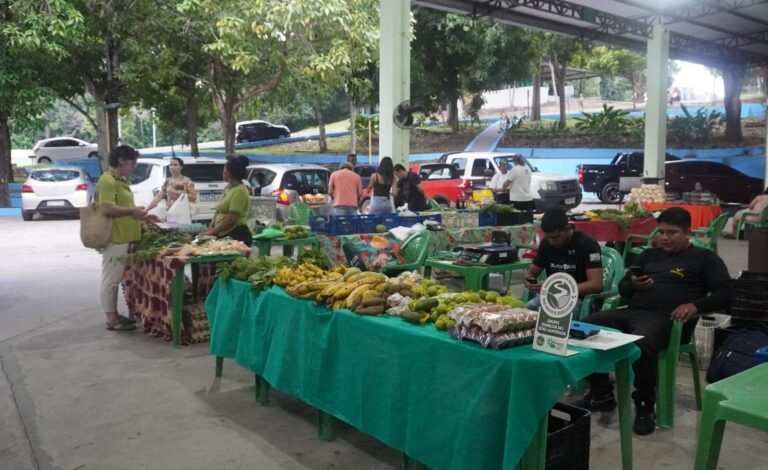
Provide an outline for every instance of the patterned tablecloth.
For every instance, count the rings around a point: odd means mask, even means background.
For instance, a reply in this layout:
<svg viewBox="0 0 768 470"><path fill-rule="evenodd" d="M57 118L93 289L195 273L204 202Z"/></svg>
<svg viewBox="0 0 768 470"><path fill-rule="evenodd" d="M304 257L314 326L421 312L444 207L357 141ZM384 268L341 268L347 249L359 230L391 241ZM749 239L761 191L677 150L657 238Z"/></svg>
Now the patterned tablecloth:
<svg viewBox="0 0 768 470"><path fill-rule="evenodd" d="M147 333L164 338L168 341L172 341L172 326L171 284L176 270L185 263L185 259L172 256L158 257L153 260L135 262L127 265L123 278L123 285L126 302L130 312L138 317L140 327ZM203 303L216 279L214 263L201 263L194 266L197 271L197 302ZM192 334L191 320L183 315L182 339L186 345L190 342ZM191 286L185 286L185 310L188 305L187 296Z"/></svg>
<svg viewBox="0 0 768 470"><path fill-rule="evenodd" d="M431 232L431 239L427 256L431 256L440 251L450 250L460 244L490 243L492 231L502 230L510 233L512 243L518 246L524 245L528 246L536 244L536 231L533 224L516 226L496 227L489 226L485 227L451 228L443 231ZM316 235L321 250L326 253L334 264L349 264L342 248L343 244L348 241L369 240L374 234L356 234L335 236L318 233Z"/></svg>

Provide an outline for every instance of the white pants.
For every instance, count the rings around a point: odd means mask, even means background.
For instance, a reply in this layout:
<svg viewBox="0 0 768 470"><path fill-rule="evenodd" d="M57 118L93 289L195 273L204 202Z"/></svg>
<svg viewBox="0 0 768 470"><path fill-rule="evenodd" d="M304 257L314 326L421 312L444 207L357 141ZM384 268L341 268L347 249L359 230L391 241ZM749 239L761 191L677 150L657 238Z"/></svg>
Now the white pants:
<svg viewBox="0 0 768 470"><path fill-rule="evenodd" d="M125 268L125 264L117 259L128 254L129 243L111 243L102 251L102 271L100 293L100 301L102 310L106 314L113 313L117 313L117 301L119 286L121 282Z"/></svg>

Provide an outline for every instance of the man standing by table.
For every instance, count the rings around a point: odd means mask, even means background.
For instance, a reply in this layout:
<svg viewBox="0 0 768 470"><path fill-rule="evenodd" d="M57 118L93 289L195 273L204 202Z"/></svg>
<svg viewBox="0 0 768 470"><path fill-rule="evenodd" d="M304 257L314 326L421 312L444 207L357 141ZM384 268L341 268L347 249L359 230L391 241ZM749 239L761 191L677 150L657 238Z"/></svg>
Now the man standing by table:
<svg viewBox="0 0 768 470"><path fill-rule="evenodd" d="M587 323L606 326L644 337L636 342L641 351L641 357L633 364L635 392L633 396L637 408L633 429L637 435L648 435L655 431L655 410L658 354L667 347L673 320L684 321L683 341L690 337L698 319L697 315L726 308L729 304L733 294L730 276L722 259L712 251L695 247L688 242L691 235L691 215L683 208L670 208L661 213L657 220L661 247L647 249L640 254L619 285L620 295L630 300L627 309L597 312L582 320ZM616 406L613 389L607 374L593 374L587 378L591 391L574 405L595 411L612 411Z"/></svg>
<svg viewBox="0 0 768 470"><path fill-rule="evenodd" d="M530 190L532 173L523 156L516 153L512 158L513 163L513 167L508 174L507 181L504 185L504 188L509 190L509 199L512 205L519 211L533 212L535 208L533 200L533 196Z"/></svg>
<svg viewBox="0 0 768 470"><path fill-rule="evenodd" d="M328 190L333 200L333 215L356 215L360 197L362 193L362 184L360 176L353 171L353 165L349 162L342 162L338 171L332 173L330 177Z"/></svg>
<svg viewBox="0 0 768 470"><path fill-rule="evenodd" d="M510 204L509 194L509 190L506 184L509 178L509 164L507 159L502 159L499 163L499 172L495 173L488 186L488 187L494 194L495 202L499 204Z"/></svg>
<svg viewBox="0 0 768 470"><path fill-rule="evenodd" d="M415 212L426 211L429 207L426 201L425 191L421 183L420 177L415 173L406 169L404 165L400 164L396 164L394 168L398 180L397 187L397 199L408 205L408 209Z"/></svg>
<svg viewBox="0 0 768 470"><path fill-rule="evenodd" d="M578 286L579 300L574 308L574 312L578 313L581 307L581 300L585 295L598 293L602 291L603 285L603 274L601 249L598 243L586 233L575 231L565 212L559 209L550 209L544 213L541 224L543 239L538 248L536 256L527 271L525 278L525 287L532 293L537 294L528 304L528 308L538 310L540 306L539 293L542 283L537 281L539 274L545 270L548 276L559 272L563 272L573 276Z"/></svg>

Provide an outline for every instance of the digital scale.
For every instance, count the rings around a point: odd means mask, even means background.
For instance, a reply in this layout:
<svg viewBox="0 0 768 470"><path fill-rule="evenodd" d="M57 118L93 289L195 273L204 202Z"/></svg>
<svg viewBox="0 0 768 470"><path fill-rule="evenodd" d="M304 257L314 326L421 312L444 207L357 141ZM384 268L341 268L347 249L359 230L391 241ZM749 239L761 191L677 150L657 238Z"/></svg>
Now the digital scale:
<svg viewBox="0 0 768 470"><path fill-rule="evenodd" d="M504 244L492 244L466 245L461 245L462 251L459 256L459 260L475 263L482 263L490 265L509 264L518 261L517 248Z"/></svg>

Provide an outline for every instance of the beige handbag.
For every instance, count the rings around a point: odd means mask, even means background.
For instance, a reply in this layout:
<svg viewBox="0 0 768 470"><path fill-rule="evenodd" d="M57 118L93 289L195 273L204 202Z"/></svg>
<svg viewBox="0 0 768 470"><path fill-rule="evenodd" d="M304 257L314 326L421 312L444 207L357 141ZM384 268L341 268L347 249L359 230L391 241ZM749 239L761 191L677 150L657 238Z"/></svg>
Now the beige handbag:
<svg viewBox="0 0 768 470"><path fill-rule="evenodd" d="M95 249L103 249L110 243L112 230L112 219L106 216L98 206L92 204L80 209L80 235L81 241L85 247Z"/></svg>

